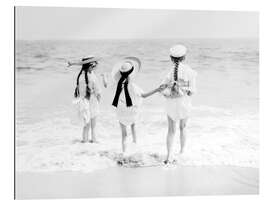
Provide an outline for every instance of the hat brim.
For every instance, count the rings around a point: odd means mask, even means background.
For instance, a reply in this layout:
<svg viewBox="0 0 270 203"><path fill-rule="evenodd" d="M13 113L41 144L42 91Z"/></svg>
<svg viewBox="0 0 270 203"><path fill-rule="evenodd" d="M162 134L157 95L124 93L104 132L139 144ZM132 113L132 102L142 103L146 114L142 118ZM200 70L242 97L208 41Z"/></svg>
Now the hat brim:
<svg viewBox="0 0 270 203"><path fill-rule="evenodd" d="M100 57L96 57L92 56L93 57L85 57L82 59L89 58L89 59L83 61L84 63L88 63L100 61L102 59Z"/></svg>
<svg viewBox="0 0 270 203"><path fill-rule="evenodd" d="M120 61L114 65L114 66L111 73L112 77L115 81L117 81L119 80L121 76L120 71L121 67L125 62L129 62L133 65L134 69L130 75L129 74L130 78L134 78L141 69L141 61L136 57L126 57Z"/></svg>

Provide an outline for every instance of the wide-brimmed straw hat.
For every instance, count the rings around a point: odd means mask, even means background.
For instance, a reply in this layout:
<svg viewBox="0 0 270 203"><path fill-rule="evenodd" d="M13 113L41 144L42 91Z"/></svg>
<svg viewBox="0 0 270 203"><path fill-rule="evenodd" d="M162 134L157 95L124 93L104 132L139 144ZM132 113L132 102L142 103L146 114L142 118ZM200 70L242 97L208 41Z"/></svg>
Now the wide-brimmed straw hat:
<svg viewBox="0 0 270 203"><path fill-rule="evenodd" d="M88 55L82 58L83 61L91 63L92 62L97 62L101 60L101 58L100 57L96 57L93 55Z"/></svg>
<svg viewBox="0 0 270 203"><path fill-rule="evenodd" d="M136 57L126 57L114 65L114 66L112 70L112 78L116 81L118 81L119 80L121 76L120 72L126 72L132 69L133 66L134 70L130 73L129 77L134 78L139 71L140 71L141 67L141 61Z"/></svg>
<svg viewBox="0 0 270 203"><path fill-rule="evenodd" d="M179 44L177 45L176 45L170 48L170 55L174 57L180 57L185 56L187 52L187 48L184 46L180 44Z"/></svg>

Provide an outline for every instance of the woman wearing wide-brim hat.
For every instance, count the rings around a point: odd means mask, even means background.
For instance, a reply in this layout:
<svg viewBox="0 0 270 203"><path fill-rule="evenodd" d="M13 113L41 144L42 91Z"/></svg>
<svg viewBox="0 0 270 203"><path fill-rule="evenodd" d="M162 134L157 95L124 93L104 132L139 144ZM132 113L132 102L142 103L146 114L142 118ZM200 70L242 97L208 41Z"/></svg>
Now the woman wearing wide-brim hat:
<svg viewBox="0 0 270 203"><path fill-rule="evenodd" d="M142 89L137 85L135 84L134 80L136 76L140 71L141 67L141 62L138 58L134 57L125 57L113 67L112 76L113 80L117 83L114 98L112 104L115 108L118 121L120 125L122 136L122 150L124 154L126 151L127 126L131 126L131 130L134 144L136 141L136 131L135 126L138 115L138 111L142 102L142 98L145 98L155 93L163 90L166 87L163 85L145 94Z"/></svg>
<svg viewBox="0 0 270 203"><path fill-rule="evenodd" d="M196 89L196 77L197 73L186 64L184 62L186 55L188 49L184 46L179 44L174 46L170 49L170 56L173 66L161 84L168 84L168 86L162 93L166 99L166 105L165 109L167 114L168 123L167 146L167 156L165 162L166 163L172 162L171 158L173 139L176 129L176 122L179 122L180 134L180 142L181 144L180 153L183 153L185 145L186 139L186 124L189 117L191 106L191 95L195 93Z"/></svg>

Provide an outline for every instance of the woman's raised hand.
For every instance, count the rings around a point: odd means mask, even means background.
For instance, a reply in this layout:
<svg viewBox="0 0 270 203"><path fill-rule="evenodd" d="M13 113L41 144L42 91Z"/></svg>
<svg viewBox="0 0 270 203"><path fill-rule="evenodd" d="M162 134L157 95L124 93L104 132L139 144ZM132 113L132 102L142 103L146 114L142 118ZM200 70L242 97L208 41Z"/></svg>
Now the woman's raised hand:
<svg viewBox="0 0 270 203"><path fill-rule="evenodd" d="M161 84L157 89L158 92L160 92L167 88L168 86L168 84Z"/></svg>
<svg viewBox="0 0 270 203"><path fill-rule="evenodd" d="M72 65L72 64L69 60L67 63L68 63L67 67L73 66Z"/></svg>

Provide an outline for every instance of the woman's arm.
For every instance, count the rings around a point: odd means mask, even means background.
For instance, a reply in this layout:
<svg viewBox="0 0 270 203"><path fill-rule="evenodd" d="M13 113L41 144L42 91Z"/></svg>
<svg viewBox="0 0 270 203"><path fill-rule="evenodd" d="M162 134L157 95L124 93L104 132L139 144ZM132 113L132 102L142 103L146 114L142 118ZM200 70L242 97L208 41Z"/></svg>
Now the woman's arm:
<svg viewBox="0 0 270 203"><path fill-rule="evenodd" d="M194 71L193 75L190 80L188 90L187 88L187 92L186 90L188 96L192 96L195 92L196 94L196 81L197 73L195 72Z"/></svg>
<svg viewBox="0 0 270 203"><path fill-rule="evenodd" d="M157 91L158 93L158 88L155 89L147 93L145 93L141 94L141 97L145 98L150 96L156 93Z"/></svg>
<svg viewBox="0 0 270 203"><path fill-rule="evenodd" d="M104 87L107 88L108 84L108 80L107 75L106 73L102 73L101 75L102 81Z"/></svg>
<svg viewBox="0 0 270 203"><path fill-rule="evenodd" d="M82 65L80 63L83 61L68 61L67 64L68 62L68 67L72 66L73 65Z"/></svg>
<svg viewBox="0 0 270 203"><path fill-rule="evenodd" d="M145 98L150 96L158 92L160 92L164 90L166 88L167 88L168 85L167 84L163 84L161 85L157 88L147 93L145 93L141 94L141 97Z"/></svg>

